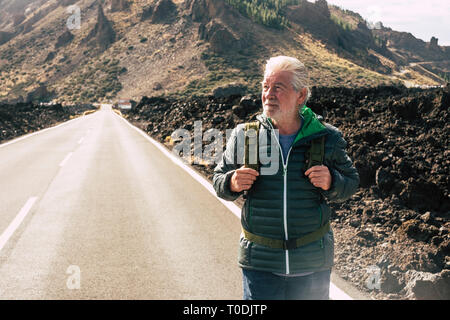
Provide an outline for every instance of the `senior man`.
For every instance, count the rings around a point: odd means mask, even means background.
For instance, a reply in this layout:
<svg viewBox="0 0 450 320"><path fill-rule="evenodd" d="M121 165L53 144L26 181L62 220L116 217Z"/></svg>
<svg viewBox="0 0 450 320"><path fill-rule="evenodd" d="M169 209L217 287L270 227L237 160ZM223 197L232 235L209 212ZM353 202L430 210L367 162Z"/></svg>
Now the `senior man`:
<svg viewBox="0 0 450 320"><path fill-rule="evenodd" d="M329 223L331 210L326 200L342 201L352 196L358 188L359 176L345 150L346 142L338 129L326 123L310 109L305 104L310 94L306 67L297 59L292 57L278 56L267 60L262 87L263 113L257 116L259 128L259 150L275 156L271 163L260 163L257 170L242 165L237 156L245 144L239 142L239 137L245 136L245 124L238 125L231 134L221 160L214 171L213 184L218 196L227 200L234 200L244 193L246 200L241 213L242 234L240 239L238 263L243 273L243 299L329 299L330 276L334 257L334 238ZM307 167L312 143L322 139L322 163ZM263 170L269 167L277 170Z"/></svg>

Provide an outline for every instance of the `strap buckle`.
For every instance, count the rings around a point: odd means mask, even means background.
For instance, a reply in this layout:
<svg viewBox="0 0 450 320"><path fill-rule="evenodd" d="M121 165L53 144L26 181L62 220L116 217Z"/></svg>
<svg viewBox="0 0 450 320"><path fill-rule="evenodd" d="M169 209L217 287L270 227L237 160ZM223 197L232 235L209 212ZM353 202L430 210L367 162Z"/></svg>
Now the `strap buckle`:
<svg viewBox="0 0 450 320"><path fill-rule="evenodd" d="M293 238L292 239L284 240L283 243L283 249L285 250L289 250L296 249L297 247L297 239Z"/></svg>

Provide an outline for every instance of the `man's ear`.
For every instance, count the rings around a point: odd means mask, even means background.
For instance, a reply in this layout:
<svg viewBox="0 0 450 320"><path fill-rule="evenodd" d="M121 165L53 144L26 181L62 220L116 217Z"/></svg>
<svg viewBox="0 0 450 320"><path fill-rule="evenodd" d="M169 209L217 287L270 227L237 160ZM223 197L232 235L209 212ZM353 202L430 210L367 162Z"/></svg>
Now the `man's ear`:
<svg viewBox="0 0 450 320"><path fill-rule="evenodd" d="M298 105L303 105L306 99L307 95L307 88L304 88L300 90L300 94L298 99L297 101Z"/></svg>

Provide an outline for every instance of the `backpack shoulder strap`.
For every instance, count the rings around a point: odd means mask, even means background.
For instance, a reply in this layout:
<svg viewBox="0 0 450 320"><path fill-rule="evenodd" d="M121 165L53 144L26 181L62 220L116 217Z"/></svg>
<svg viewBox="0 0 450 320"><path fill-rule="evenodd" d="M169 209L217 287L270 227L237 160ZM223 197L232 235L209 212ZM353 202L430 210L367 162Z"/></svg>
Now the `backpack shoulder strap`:
<svg viewBox="0 0 450 320"><path fill-rule="evenodd" d="M245 123L244 134L245 134L244 141L244 164L246 168L251 168L258 171L259 169L259 132L260 122L258 121L251 122Z"/></svg>
<svg viewBox="0 0 450 320"><path fill-rule="evenodd" d="M323 163L324 157L324 150L325 136L321 136L311 141L311 146L306 155L306 161L307 161L305 170L307 170L313 166L320 165L324 164Z"/></svg>

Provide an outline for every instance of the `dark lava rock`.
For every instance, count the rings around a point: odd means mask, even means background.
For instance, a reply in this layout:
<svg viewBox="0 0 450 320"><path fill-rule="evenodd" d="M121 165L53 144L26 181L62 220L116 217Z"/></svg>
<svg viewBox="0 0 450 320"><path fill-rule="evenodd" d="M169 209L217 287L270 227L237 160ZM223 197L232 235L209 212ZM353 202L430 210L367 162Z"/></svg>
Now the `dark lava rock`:
<svg viewBox="0 0 450 320"><path fill-rule="evenodd" d="M233 113L237 116L242 119L245 118L245 117L247 113L245 109L242 105L236 105L232 107Z"/></svg>
<svg viewBox="0 0 450 320"><path fill-rule="evenodd" d="M388 272L384 272L381 277L380 280L380 290L386 293L398 293L403 287L399 280L397 275L398 273L397 271L395 274Z"/></svg>
<svg viewBox="0 0 450 320"><path fill-rule="evenodd" d="M175 4L170 0L159 0L152 9L151 12L151 22L154 23L170 23L172 20L176 15L177 9Z"/></svg>
<svg viewBox="0 0 450 320"><path fill-rule="evenodd" d="M372 231L366 230L361 230L355 235L358 237L357 242L359 245L366 246L371 246L375 244L376 243L376 239Z"/></svg>
<svg viewBox="0 0 450 320"><path fill-rule="evenodd" d="M416 208L420 210L432 209L433 210L439 210L440 207L444 200L444 194L437 185L432 182L429 182L421 178L415 180L411 178L406 183L405 187L402 191L399 196L408 206L412 208Z"/></svg>
<svg viewBox="0 0 450 320"><path fill-rule="evenodd" d="M393 186L393 185L395 181L395 176L390 173L391 172L383 168L379 168L376 172L375 179L378 188L382 194L387 195L388 195Z"/></svg>
<svg viewBox="0 0 450 320"><path fill-rule="evenodd" d="M434 236L438 235L439 231L437 227L423 223L422 224L419 220L413 219L407 221L403 223L398 232L403 232L407 234L408 237L415 240L424 242L428 242Z"/></svg>
<svg viewBox="0 0 450 320"><path fill-rule="evenodd" d="M49 105L42 105L31 103L5 104L0 103L0 143L31 132L46 128L61 122L69 120L73 116L81 114L85 111L97 109L91 105L86 105L62 106L61 104Z"/></svg>
<svg viewBox="0 0 450 320"><path fill-rule="evenodd" d="M261 99L254 96L246 95L248 96L243 96L238 104L245 108L247 114L251 113L252 112L258 112L261 107Z"/></svg>
<svg viewBox="0 0 450 320"><path fill-rule="evenodd" d="M426 272L420 272L413 270L406 272L406 277L408 281L405 288L408 297L411 298L423 300L450 300L450 271L448 270L443 271L439 274L435 274Z"/></svg>

